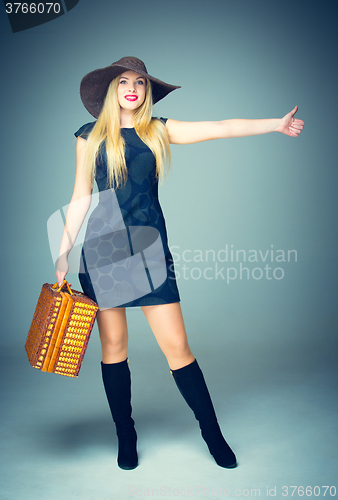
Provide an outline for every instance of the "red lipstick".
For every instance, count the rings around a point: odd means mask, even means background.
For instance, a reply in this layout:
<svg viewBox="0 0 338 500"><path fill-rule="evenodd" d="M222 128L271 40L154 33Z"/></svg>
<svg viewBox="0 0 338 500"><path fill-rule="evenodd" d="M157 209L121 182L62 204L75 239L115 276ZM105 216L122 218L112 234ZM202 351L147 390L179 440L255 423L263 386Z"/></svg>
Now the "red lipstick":
<svg viewBox="0 0 338 500"><path fill-rule="evenodd" d="M126 100L131 101L135 101L139 98L138 97L137 95L128 95L124 96Z"/></svg>

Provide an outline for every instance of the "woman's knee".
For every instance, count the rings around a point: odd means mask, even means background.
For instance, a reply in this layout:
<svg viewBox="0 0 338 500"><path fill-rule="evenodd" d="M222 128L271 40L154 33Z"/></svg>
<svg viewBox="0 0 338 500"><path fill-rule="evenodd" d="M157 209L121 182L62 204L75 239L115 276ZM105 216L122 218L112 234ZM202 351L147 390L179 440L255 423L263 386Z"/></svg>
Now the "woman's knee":
<svg viewBox="0 0 338 500"><path fill-rule="evenodd" d="M101 337L102 359L103 363L115 363L123 361L127 358L128 352L128 337L121 337L117 338L113 337Z"/></svg>
<svg viewBox="0 0 338 500"><path fill-rule="evenodd" d="M179 338L172 339L168 342L165 348L171 356L177 357L178 358L182 358L190 355L191 353L190 347L186 338L178 337Z"/></svg>
<svg viewBox="0 0 338 500"><path fill-rule="evenodd" d="M161 349L167 360L168 364L171 369L178 369L189 364L195 360L194 356L191 351L190 347L187 340L182 338L171 339L171 341L160 344Z"/></svg>

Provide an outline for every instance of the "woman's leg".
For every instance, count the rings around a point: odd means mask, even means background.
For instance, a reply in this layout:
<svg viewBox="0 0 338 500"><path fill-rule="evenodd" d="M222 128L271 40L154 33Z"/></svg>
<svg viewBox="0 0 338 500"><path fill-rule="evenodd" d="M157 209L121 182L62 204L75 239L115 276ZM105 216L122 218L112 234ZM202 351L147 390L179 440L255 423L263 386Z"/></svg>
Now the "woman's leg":
<svg viewBox="0 0 338 500"><path fill-rule="evenodd" d="M231 468L237 466L236 457L222 435L208 390L202 372L189 347L182 314L179 303L163 305L142 307L143 311L161 348L167 359L172 374L177 386L187 403L193 411L201 430L202 436L217 464L222 467Z"/></svg>
<svg viewBox="0 0 338 500"><path fill-rule="evenodd" d="M111 413L116 426L116 431L118 438L119 448L117 461L120 468L128 470L133 469L138 466L138 459L136 447L137 436L134 426L134 421L131 416L132 411L131 404L131 380L127 357L128 339L128 335L125 308L115 308L97 312L97 320L101 342L102 350L102 362L101 364L103 381Z"/></svg>
<svg viewBox="0 0 338 500"><path fill-rule="evenodd" d="M167 359L170 369L173 370L181 368L191 363L195 359L190 349L184 324L180 303L176 303L152 306L143 306L142 309L161 349Z"/></svg>
<svg viewBox="0 0 338 500"><path fill-rule="evenodd" d="M125 308L111 308L102 311L98 311L96 318L98 326L101 343L102 353L102 359L103 363L117 363L126 360L128 348L128 332Z"/></svg>

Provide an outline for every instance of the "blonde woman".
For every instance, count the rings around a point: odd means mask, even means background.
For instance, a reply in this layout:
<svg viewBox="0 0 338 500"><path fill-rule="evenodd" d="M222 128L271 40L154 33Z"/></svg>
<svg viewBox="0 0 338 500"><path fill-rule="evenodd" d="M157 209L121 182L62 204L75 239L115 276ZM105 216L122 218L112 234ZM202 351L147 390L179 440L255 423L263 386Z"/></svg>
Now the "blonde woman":
<svg viewBox="0 0 338 500"><path fill-rule="evenodd" d="M141 307L161 349L166 357L173 377L182 395L198 420L202 436L217 464L226 468L237 467L236 457L222 435L202 372L189 347L180 305L180 298L176 283L174 265L168 244L165 222L158 198L158 184L170 162L170 144L188 144L215 139L247 136L277 131L296 138L302 130L304 122L294 118L297 107L280 119L243 120L237 119L214 122L186 122L152 117L152 105L177 88L149 75L143 62L135 57L125 57L107 67L93 71L85 76L81 82L80 93L84 106L97 120L81 127L77 132L77 164L74 191L67 214L56 276L60 285L68 271L67 258L89 208L95 178L100 196L99 203L89 218L82 250L79 277L83 292L98 303L97 321L102 348L102 378L118 438L118 466L123 469L133 469L138 466L137 437L132 417L130 373L128 363L128 334L126 318L126 307Z"/></svg>

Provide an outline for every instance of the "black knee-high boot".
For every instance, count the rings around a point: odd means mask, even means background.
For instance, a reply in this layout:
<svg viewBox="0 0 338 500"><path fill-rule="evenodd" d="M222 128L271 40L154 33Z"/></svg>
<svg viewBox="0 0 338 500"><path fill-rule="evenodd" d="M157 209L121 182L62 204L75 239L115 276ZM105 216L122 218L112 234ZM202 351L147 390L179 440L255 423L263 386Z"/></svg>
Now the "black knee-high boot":
<svg viewBox="0 0 338 500"><path fill-rule="evenodd" d="M219 466L227 468L233 468L237 466L235 455L225 440L221 432L207 386L204 379L203 374L196 360L190 364L177 370L171 370L172 374L177 386L187 403L193 411L196 419L198 420L202 436L206 443L211 454Z"/></svg>
<svg viewBox="0 0 338 500"><path fill-rule="evenodd" d="M138 458L136 446L137 436L134 426L134 421L131 416L132 411L131 402L131 380L130 371L128 365L128 359L122 362L110 364L101 363L103 381L106 393L112 416L116 426L116 433L118 437L118 457L117 461L120 468L127 470L136 468L138 464Z"/></svg>

